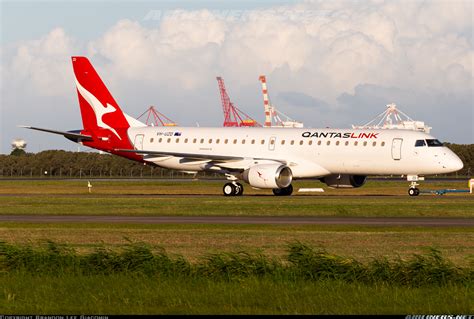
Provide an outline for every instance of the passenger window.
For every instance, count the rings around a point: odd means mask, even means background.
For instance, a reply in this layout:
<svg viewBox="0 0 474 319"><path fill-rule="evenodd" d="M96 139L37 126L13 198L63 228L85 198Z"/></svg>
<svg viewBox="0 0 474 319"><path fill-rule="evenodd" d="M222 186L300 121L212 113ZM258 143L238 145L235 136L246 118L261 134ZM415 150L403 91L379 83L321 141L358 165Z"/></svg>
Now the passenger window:
<svg viewBox="0 0 474 319"><path fill-rule="evenodd" d="M209 139L208 143L211 144L212 144L212 139Z"/></svg>
<svg viewBox="0 0 474 319"><path fill-rule="evenodd" d="M330 145L330 141L327 141L327 145L329 146Z"/></svg>
<svg viewBox="0 0 474 319"><path fill-rule="evenodd" d="M193 140L193 143L196 143L197 141L197 139L195 137Z"/></svg>
<svg viewBox="0 0 474 319"><path fill-rule="evenodd" d="M275 139L272 139L270 142L271 145L275 144Z"/></svg>
<svg viewBox="0 0 474 319"><path fill-rule="evenodd" d="M228 143L228 139L225 139L224 143L227 144Z"/></svg>
<svg viewBox="0 0 474 319"><path fill-rule="evenodd" d="M346 141L345 144L345 146L348 146L349 145L349 141Z"/></svg>
<svg viewBox="0 0 474 319"><path fill-rule="evenodd" d="M261 141L262 146L265 142L265 140L263 138Z"/></svg>
<svg viewBox="0 0 474 319"><path fill-rule="evenodd" d="M300 143L298 144L303 145L303 140L300 140Z"/></svg>
<svg viewBox="0 0 474 319"><path fill-rule="evenodd" d="M371 144L375 147L376 146L376 142L375 141Z"/></svg>
<svg viewBox="0 0 474 319"><path fill-rule="evenodd" d="M358 141L355 141L354 144L354 146L357 146L358 145Z"/></svg>
<svg viewBox="0 0 474 319"><path fill-rule="evenodd" d="M253 139L252 138L251 144L255 144L255 140Z"/></svg>
<svg viewBox="0 0 474 319"><path fill-rule="evenodd" d="M336 142L337 147L340 143L340 141L336 141Z"/></svg>
<svg viewBox="0 0 474 319"><path fill-rule="evenodd" d="M294 145L294 140L292 140L290 144L293 145Z"/></svg>
<svg viewBox="0 0 474 319"><path fill-rule="evenodd" d="M171 142L171 138L168 138L167 141L167 143L170 143Z"/></svg>
<svg viewBox="0 0 474 319"><path fill-rule="evenodd" d="M321 140L319 140L317 144L317 145L321 145Z"/></svg>
<svg viewBox="0 0 474 319"><path fill-rule="evenodd" d="M367 146L367 141L364 141L363 144L365 146Z"/></svg>
<svg viewBox="0 0 474 319"><path fill-rule="evenodd" d="M381 146L385 146L385 142L383 142L382 141Z"/></svg>
<svg viewBox="0 0 474 319"><path fill-rule="evenodd" d="M202 138L200 141L201 145L202 144L204 143L204 139Z"/></svg>
<svg viewBox="0 0 474 319"><path fill-rule="evenodd" d="M216 144L219 144L220 140L221 139L217 139L216 142Z"/></svg>
<svg viewBox="0 0 474 319"><path fill-rule="evenodd" d="M242 144L246 144L244 143L246 142L244 138L242 141Z"/></svg>
<svg viewBox="0 0 474 319"><path fill-rule="evenodd" d="M285 144L285 140L282 140L281 143L281 145L284 145Z"/></svg>
<svg viewBox="0 0 474 319"><path fill-rule="evenodd" d="M150 143L153 143L154 139L155 138L150 138Z"/></svg>
<svg viewBox="0 0 474 319"><path fill-rule="evenodd" d="M416 140L415 145L415 147L419 147L426 146L425 140Z"/></svg>
<svg viewBox="0 0 474 319"><path fill-rule="evenodd" d="M187 137L184 141L184 143L188 143L188 139Z"/></svg>
<svg viewBox="0 0 474 319"><path fill-rule="evenodd" d="M312 145L313 141L311 140L309 140L308 145Z"/></svg>
<svg viewBox="0 0 474 319"><path fill-rule="evenodd" d="M179 143L179 140L181 139L177 138L176 141L176 143Z"/></svg>
<svg viewBox="0 0 474 319"><path fill-rule="evenodd" d="M233 142L233 144L236 144L237 143L237 139L234 139Z"/></svg>
<svg viewBox="0 0 474 319"><path fill-rule="evenodd" d="M161 143L162 142L162 138L159 138L158 142Z"/></svg>

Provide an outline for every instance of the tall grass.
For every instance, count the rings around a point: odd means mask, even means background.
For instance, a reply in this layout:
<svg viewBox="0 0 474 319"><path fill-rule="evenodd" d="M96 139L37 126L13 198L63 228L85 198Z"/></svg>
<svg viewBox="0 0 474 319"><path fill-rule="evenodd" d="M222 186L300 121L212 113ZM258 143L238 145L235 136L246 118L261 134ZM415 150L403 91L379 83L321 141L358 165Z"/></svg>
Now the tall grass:
<svg viewBox="0 0 474 319"><path fill-rule="evenodd" d="M322 249L314 249L300 242L288 244L288 254L283 258L279 259L261 254L252 254L245 252L227 252L204 255L196 262L191 263L180 255L170 256L163 248L153 249L144 243L131 243L118 250L112 250L101 247L88 254L80 254L68 246L50 242L38 247L13 245L0 241L0 272L14 273L18 272L39 275L99 275L134 274L172 278L190 278L232 281L252 277L287 281L304 280L314 281L335 280L350 283L354 282L363 284L382 283L402 286L417 287L435 285L472 284L474 277L474 263L462 269L443 257L440 251L433 248L424 255L416 254L406 260L398 257L391 260L387 258L374 259L366 264L354 259L332 254Z"/></svg>
<svg viewBox="0 0 474 319"><path fill-rule="evenodd" d="M472 282L474 278L474 269L473 264L466 268L462 268L455 265L450 261L442 256L441 252L432 247L426 255L413 254L411 258L405 259L398 257L392 261L385 258L374 259L366 265L352 258L347 258L330 254L324 250L315 250L303 244L298 243L290 245L288 259L292 264L290 268L297 276L312 279L337 279L349 282L357 282L372 283L381 282L416 287L428 285L441 285Z"/></svg>

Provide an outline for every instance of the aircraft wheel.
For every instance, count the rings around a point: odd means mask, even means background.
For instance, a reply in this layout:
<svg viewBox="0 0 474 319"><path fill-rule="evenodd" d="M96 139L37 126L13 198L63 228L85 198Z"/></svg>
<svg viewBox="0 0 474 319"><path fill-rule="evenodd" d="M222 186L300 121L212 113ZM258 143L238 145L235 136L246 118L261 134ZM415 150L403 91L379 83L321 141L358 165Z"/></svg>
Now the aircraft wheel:
<svg viewBox="0 0 474 319"><path fill-rule="evenodd" d="M419 189L417 188L409 188L408 193L411 196L418 196L419 194Z"/></svg>
<svg viewBox="0 0 474 319"><path fill-rule="evenodd" d="M276 188L274 189L272 189L274 195L276 196L280 196L284 195L282 193L282 189Z"/></svg>
<svg viewBox="0 0 474 319"><path fill-rule="evenodd" d="M290 184L288 187L279 189L278 188L274 189L273 190L274 195L279 196L288 196L292 194L293 190L293 186Z"/></svg>
<svg viewBox="0 0 474 319"><path fill-rule="evenodd" d="M241 196L243 194L244 188L242 184L240 183L236 183L234 184L235 188L235 194L233 195L237 196Z"/></svg>
<svg viewBox="0 0 474 319"><path fill-rule="evenodd" d="M285 188L284 188L285 190L285 194L283 195L290 196L292 194L293 190L293 186L291 184Z"/></svg>
<svg viewBox="0 0 474 319"><path fill-rule="evenodd" d="M235 196L236 194L236 189L237 189L235 185L231 183L227 183L223 186L223 190L224 196Z"/></svg>

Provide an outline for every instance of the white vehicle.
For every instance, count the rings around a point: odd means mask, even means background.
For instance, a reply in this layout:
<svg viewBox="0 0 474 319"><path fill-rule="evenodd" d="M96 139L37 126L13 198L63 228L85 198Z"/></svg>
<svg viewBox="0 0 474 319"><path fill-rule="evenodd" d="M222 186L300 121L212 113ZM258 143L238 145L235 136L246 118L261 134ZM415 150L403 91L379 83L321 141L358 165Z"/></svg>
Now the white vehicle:
<svg viewBox="0 0 474 319"><path fill-rule="evenodd" d="M372 130L342 129L271 128L245 127L233 128L207 127L150 127L123 113L87 58L83 57L72 57L78 95L84 129L64 132L34 127L27 128L63 135L70 140L90 147L151 165L188 172L207 171L225 174L230 182L224 184L223 193L227 196L243 195L243 185L237 181L243 181L257 189L273 189L274 195L289 195L293 192L292 180L300 178L318 178L329 186L345 188L360 187L365 183L367 175L407 175L412 182L408 195L415 196L419 194L416 183L419 175L442 174L458 171L463 167L462 161L450 150L432 136L418 131L391 129Z"/></svg>

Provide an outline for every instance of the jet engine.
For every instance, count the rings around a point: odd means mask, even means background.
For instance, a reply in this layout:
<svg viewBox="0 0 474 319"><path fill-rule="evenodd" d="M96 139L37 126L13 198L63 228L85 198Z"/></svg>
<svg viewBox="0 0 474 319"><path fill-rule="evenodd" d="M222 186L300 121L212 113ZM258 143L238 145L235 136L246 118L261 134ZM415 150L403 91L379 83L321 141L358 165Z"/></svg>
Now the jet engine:
<svg viewBox="0 0 474 319"><path fill-rule="evenodd" d="M319 180L326 184L330 187L337 188L357 188L362 186L365 184L367 176L361 175L348 175L338 174L329 175L324 177Z"/></svg>
<svg viewBox="0 0 474 319"><path fill-rule="evenodd" d="M290 168L284 165L278 164L259 164L249 168L242 173L242 179L249 184L254 187L259 188L269 188L273 189L278 188L278 189L287 187L291 184L292 180L292 173Z"/></svg>

